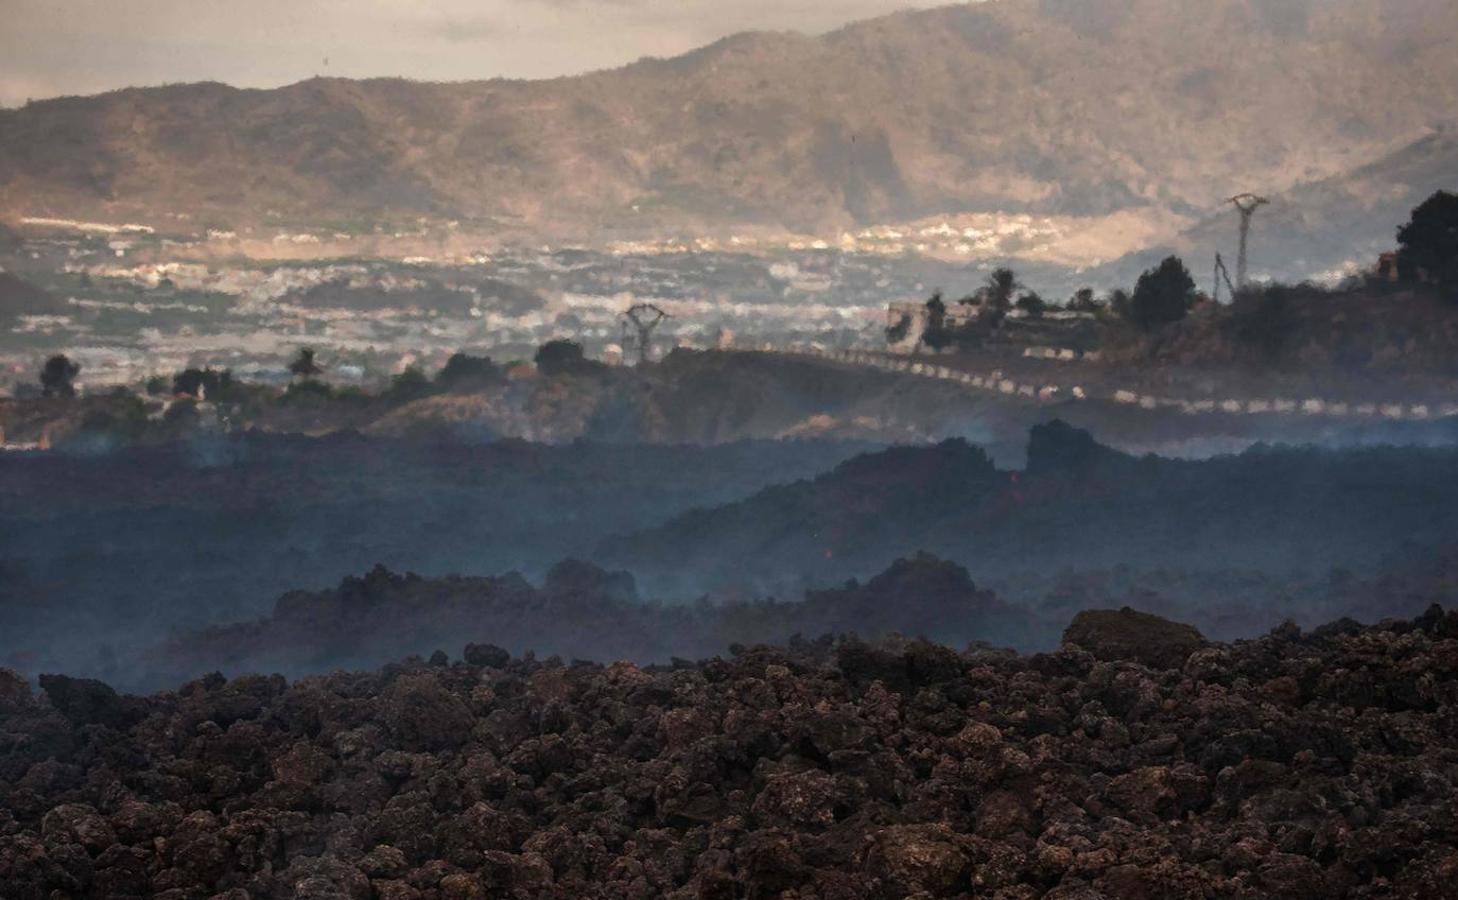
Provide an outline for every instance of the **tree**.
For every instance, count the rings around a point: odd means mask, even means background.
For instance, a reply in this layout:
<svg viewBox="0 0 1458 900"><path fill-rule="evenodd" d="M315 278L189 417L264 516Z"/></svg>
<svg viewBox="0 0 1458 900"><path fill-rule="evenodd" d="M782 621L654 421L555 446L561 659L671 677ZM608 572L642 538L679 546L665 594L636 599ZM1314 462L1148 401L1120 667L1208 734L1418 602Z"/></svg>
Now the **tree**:
<svg viewBox="0 0 1458 900"><path fill-rule="evenodd" d="M990 273L980 294L985 305L997 312L1005 312L1012 308L1014 296L1022 286L1018 281L1015 273L1010 268L1000 267Z"/></svg>
<svg viewBox="0 0 1458 900"><path fill-rule="evenodd" d="M215 402L225 402L232 399L234 385L230 370L214 370L209 367L204 369L190 368L175 375L172 382L172 393L176 395L183 394L203 398Z"/></svg>
<svg viewBox="0 0 1458 900"><path fill-rule="evenodd" d="M886 337L888 344L894 345L899 343L904 340L909 332L912 322L911 316L907 314L902 314L894 325L889 326L885 329Z"/></svg>
<svg viewBox="0 0 1458 900"><path fill-rule="evenodd" d="M1072 295L1067 304L1069 311L1093 313L1100 309L1100 303L1095 299L1094 289L1085 287L1078 290Z"/></svg>
<svg viewBox="0 0 1458 900"><path fill-rule="evenodd" d="M74 397L76 393L73 381L81 370L81 366L61 353L48 358L40 374L40 381L45 397Z"/></svg>
<svg viewBox="0 0 1458 900"><path fill-rule="evenodd" d="M1258 290L1244 292L1236 298L1233 321L1237 338L1253 347L1270 362L1278 361L1298 331L1300 324L1295 307L1296 291L1288 286L1271 285Z"/></svg>
<svg viewBox="0 0 1458 900"><path fill-rule="evenodd" d="M1398 229L1397 236L1399 247L1397 260L1399 277L1406 282L1430 282L1458 294L1458 194L1439 190L1413 210L1410 222Z"/></svg>
<svg viewBox="0 0 1458 900"><path fill-rule="evenodd" d="M533 358L539 372L544 375L573 374L582 373L591 367L586 359L581 344L565 339L554 339L540 346Z"/></svg>
<svg viewBox="0 0 1458 900"><path fill-rule="evenodd" d="M289 370L294 376L306 379L316 377L321 374L323 370L315 361L315 351L311 348L302 348L296 358L289 366Z"/></svg>
<svg viewBox="0 0 1458 900"><path fill-rule="evenodd" d="M505 373L488 357L475 357L459 352L452 355L437 374L435 380L437 386L445 390L450 390L462 387L482 387L499 383L505 380Z"/></svg>
<svg viewBox="0 0 1458 900"><path fill-rule="evenodd" d="M1130 318L1136 324L1146 329L1183 319L1194 304L1195 284L1182 261L1177 256L1169 256L1153 269L1146 271L1140 276L1130 303Z"/></svg>
<svg viewBox="0 0 1458 900"><path fill-rule="evenodd" d="M1029 291L1019 297L1016 302L1016 307L1021 310L1030 318L1041 318L1046 310L1047 304L1037 292Z"/></svg>
<svg viewBox="0 0 1458 900"><path fill-rule="evenodd" d="M393 403L406 403L428 395L431 391L431 381L417 366L409 366L400 373L393 376L386 394L387 401Z"/></svg>
<svg viewBox="0 0 1458 900"><path fill-rule="evenodd" d="M927 321L922 337L922 342L933 350L940 350L951 343L952 337L946 326L946 306L942 298L942 292L938 291L926 302Z"/></svg>
<svg viewBox="0 0 1458 900"><path fill-rule="evenodd" d="M1128 291L1118 287L1110 293L1108 307L1116 317L1129 321L1132 317L1131 305L1132 299Z"/></svg>
<svg viewBox="0 0 1458 900"><path fill-rule="evenodd" d="M174 395L184 394L196 397L201 389L206 394L205 378L202 370L194 368L189 368L175 375L172 382L172 391Z"/></svg>

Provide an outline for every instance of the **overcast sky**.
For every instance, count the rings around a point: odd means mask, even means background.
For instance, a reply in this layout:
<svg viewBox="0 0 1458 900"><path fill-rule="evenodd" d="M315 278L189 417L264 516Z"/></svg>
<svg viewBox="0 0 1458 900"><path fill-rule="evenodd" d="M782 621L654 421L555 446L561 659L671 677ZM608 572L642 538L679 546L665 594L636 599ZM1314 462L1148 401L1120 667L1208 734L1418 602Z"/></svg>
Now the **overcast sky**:
<svg viewBox="0 0 1458 900"><path fill-rule="evenodd" d="M909 8L942 5L947 0L243 0L0 0L0 105L16 106L30 99L181 81L216 80L240 86L273 87L321 74L352 77L398 75L439 81L500 76L538 78L622 65L644 56L671 56L742 30L795 30L817 34L853 20Z"/></svg>

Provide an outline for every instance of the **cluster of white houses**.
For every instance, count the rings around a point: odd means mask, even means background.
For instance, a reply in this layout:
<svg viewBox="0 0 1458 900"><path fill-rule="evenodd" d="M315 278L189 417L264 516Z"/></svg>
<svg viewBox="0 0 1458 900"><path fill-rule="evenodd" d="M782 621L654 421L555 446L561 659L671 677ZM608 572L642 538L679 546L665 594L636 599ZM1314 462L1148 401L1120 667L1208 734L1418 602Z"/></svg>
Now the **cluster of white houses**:
<svg viewBox="0 0 1458 900"><path fill-rule="evenodd" d="M886 323L888 350L894 353L909 353L927 350L923 343L930 320L930 312L925 301L894 301L888 304ZM955 331L976 322L986 311L986 306L976 302L955 301L946 304L943 322L945 328ZM1054 308L1039 313L1036 321L1052 324L1071 324L1094 319L1093 313ZM1006 312L1006 319L1015 323L1032 318L1025 310L1014 308Z"/></svg>

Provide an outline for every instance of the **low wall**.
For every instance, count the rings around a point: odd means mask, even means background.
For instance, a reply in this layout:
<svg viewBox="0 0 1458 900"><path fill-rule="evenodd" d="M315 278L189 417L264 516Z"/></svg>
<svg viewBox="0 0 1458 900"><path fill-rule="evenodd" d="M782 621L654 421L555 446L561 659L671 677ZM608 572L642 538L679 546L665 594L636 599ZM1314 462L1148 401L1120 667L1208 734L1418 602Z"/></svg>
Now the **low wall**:
<svg viewBox="0 0 1458 900"><path fill-rule="evenodd" d="M1423 420L1458 415L1458 402L1437 404L1396 402L1382 403L1357 403L1318 397L1296 398L1261 398L1193 399L1147 394L1125 389L1118 389L1099 395L1081 386L1020 381L1005 376L1000 369L979 373L954 369L936 362L888 356L863 351L810 348L797 354L890 372L896 372L958 384L968 388L1046 403L1074 400L1101 400L1148 409L1169 409L1191 414L1273 415L1400 420ZM1046 359L1077 359L1062 354L1075 352L1045 348L1028 348L1023 356ZM1052 352L1053 356L1035 356L1033 352Z"/></svg>

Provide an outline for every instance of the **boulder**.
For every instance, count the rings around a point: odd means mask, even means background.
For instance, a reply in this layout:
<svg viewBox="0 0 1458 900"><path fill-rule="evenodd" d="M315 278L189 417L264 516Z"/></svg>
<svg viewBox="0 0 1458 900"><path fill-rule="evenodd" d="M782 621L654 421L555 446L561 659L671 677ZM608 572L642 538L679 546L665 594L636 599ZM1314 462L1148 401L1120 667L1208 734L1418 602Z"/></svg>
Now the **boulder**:
<svg viewBox="0 0 1458 900"><path fill-rule="evenodd" d="M40 685L55 708L76 725L100 724L115 728L124 728L137 718L133 705L103 682L91 679L75 678L57 674L43 674L38 677Z"/></svg>
<svg viewBox="0 0 1458 900"><path fill-rule="evenodd" d="M1207 646L1208 642L1195 627L1170 621L1154 615L1124 607L1118 610L1086 610L1078 613L1063 634L1062 644L1078 646L1102 661L1134 661L1156 669L1178 669L1192 653Z"/></svg>

